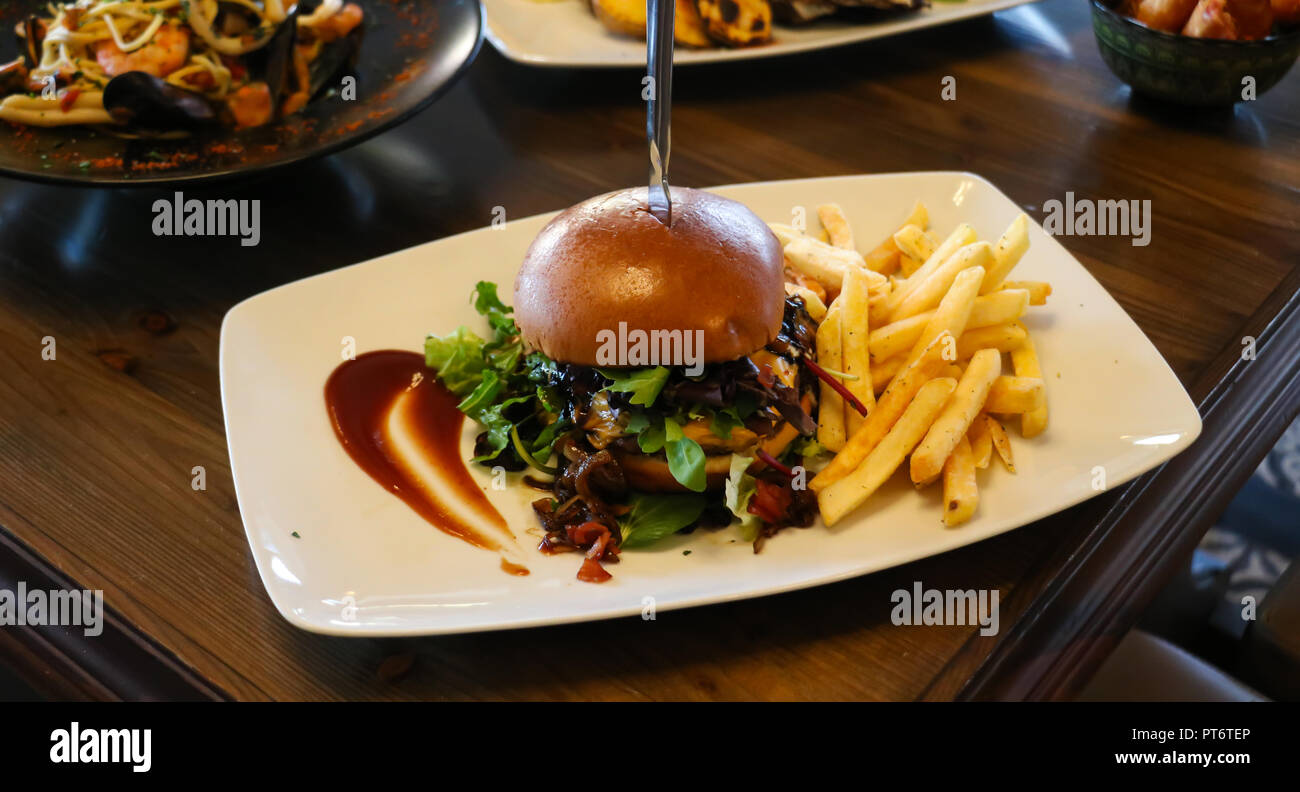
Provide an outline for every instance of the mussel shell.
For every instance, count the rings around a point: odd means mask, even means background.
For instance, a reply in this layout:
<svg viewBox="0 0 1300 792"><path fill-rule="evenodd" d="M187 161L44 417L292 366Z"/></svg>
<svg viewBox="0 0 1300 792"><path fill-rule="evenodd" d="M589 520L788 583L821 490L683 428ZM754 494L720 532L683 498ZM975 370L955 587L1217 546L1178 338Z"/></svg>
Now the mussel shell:
<svg viewBox="0 0 1300 792"><path fill-rule="evenodd" d="M264 79L270 90L272 102L272 107L279 108L286 92L292 90L291 84L294 70L294 50L296 46L299 8L295 5L288 13L265 48L266 58L264 70Z"/></svg>
<svg viewBox="0 0 1300 792"><path fill-rule="evenodd" d="M30 15L24 21L24 43L26 53L33 66L39 66L42 61L41 54L43 41L42 32L43 26L38 16Z"/></svg>
<svg viewBox="0 0 1300 792"><path fill-rule="evenodd" d="M104 106L117 121L136 128L158 130L192 129L213 123L218 120L218 110L207 98L199 94L179 88L145 72L133 71L116 76L108 82L103 93Z"/></svg>
<svg viewBox="0 0 1300 792"><path fill-rule="evenodd" d="M315 97L332 84L343 72L352 70L355 66L362 42L364 25L359 25L346 36L324 45L319 55L310 65L310 81L311 97Z"/></svg>

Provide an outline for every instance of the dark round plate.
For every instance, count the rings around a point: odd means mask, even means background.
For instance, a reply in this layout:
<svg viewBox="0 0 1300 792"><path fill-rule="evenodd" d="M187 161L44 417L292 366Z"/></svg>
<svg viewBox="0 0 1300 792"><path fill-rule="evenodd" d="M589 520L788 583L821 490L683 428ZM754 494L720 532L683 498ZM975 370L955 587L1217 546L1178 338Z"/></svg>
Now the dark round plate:
<svg viewBox="0 0 1300 792"><path fill-rule="evenodd" d="M406 120L429 105L464 73L481 46L485 24L480 0L353 0L363 6L367 19L356 70L357 99L345 102L337 92L321 97L299 113L279 123L244 131L224 130L177 141L127 140L90 127L38 128L0 122L0 173L30 180L87 185L122 186L208 180L261 171L332 153L363 141ZM46 0L15 0L0 4L0 63L14 59L19 54L14 26L32 10L43 7Z"/></svg>
<svg viewBox="0 0 1300 792"><path fill-rule="evenodd" d="M1169 102L1191 106L1227 106L1243 100L1244 78L1253 79L1256 95L1261 95L1280 81L1300 56L1300 28L1289 29L1260 40L1244 41L1196 38L1153 29L1114 10L1115 0L1091 0L1093 26L1102 59L1116 76L1140 93Z"/></svg>

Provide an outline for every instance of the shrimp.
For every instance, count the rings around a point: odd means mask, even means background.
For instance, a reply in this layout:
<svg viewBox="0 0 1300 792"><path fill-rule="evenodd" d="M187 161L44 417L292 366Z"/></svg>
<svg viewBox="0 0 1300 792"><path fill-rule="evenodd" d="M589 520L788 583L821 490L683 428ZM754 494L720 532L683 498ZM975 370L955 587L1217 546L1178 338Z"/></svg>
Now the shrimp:
<svg viewBox="0 0 1300 792"><path fill-rule="evenodd" d="M182 67L188 59L190 48L190 34L188 29L164 23L156 32L152 40L144 46L129 53L123 52L112 39L101 41L96 45L96 60L110 77L131 71L142 71L161 78Z"/></svg>
<svg viewBox="0 0 1300 792"><path fill-rule="evenodd" d="M227 97L226 102L231 111L238 128L248 128L260 126L267 123L273 118L274 110L270 89L265 82L254 82L240 88Z"/></svg>
<svg viewBox="0 0 1300 792"><path fill-rule="evenodd" d="M316 33L320 40L328 42L347 36L355 28L363 22L364 14L361 8L354 3L347 3L335 14L327 19L316 28Z"/></svg>

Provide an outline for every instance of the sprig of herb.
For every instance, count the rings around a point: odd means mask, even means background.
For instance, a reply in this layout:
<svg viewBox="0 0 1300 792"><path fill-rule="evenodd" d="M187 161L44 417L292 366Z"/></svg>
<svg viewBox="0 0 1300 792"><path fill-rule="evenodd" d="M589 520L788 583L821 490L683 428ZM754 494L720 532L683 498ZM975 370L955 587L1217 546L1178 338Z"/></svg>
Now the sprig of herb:
<svg viewBox="0 0 1300 792"><path fill-rule="evenodd" d="M652 406L668 380L669 370L662 365L649 368L622 370L596 369L602 376L612 382L603 389L607 391L630 393L629 402L635 405Z"/></svg>

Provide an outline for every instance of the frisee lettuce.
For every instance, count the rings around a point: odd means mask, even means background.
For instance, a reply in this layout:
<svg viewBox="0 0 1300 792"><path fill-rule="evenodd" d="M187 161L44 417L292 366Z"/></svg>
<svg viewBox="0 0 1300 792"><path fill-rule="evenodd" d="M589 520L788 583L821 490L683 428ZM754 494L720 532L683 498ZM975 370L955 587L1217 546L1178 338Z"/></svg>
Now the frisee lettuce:
<svg viewBox="0 0 1300 792"><path fill-rule="evenodd" d="M753 461L753 457L748 457L733 453L731 459L729 477L724 486L724 504L740 521L739 530L744 541L753 542L757 537L761 521L759 517L748 512L748 505L757 488L757 480L746 472Z"/></svg>
<svg viewBox="0 0 1300 792"><path fill-rule="evenodd" d="M474 306L477 312L486 317L491 327L500 335L506 337L514 337L519 335L519 330L514 320L507 315L513 312L513 308L505 305L498 297L496 283L481 281L476 285L474 294L475 298Z"/></svg>
<svg viewBox="0 0 1300 792"><path fill-rule="evenodd" d="M466 396L479 386L482 380L482 372L488 367L483 350L485 341L467 328L462 326L446 336L427 336L425 343L426 366L437 371L439 381L456 395Z"/></svg>
<svg viewBox="0 0 1300 792"><path fill-rule="evenodd" d="M425 363L436 372L438 380L461 399L458 408L484 428L486 449L472 461L484 462L496 459L510 443L512 429L519 434L535 459L543 463L550 457L555 440L564 427L553 417L561 408L560 399L544 385L555 363L539 353L525 354L517 325L511 315L513 309L500 301L495 284L483 281L476 285L472 297L475 310L485 317L492 332L492 339L485 339L463 326L444 336L430 335L425 339Z"/></svg>

